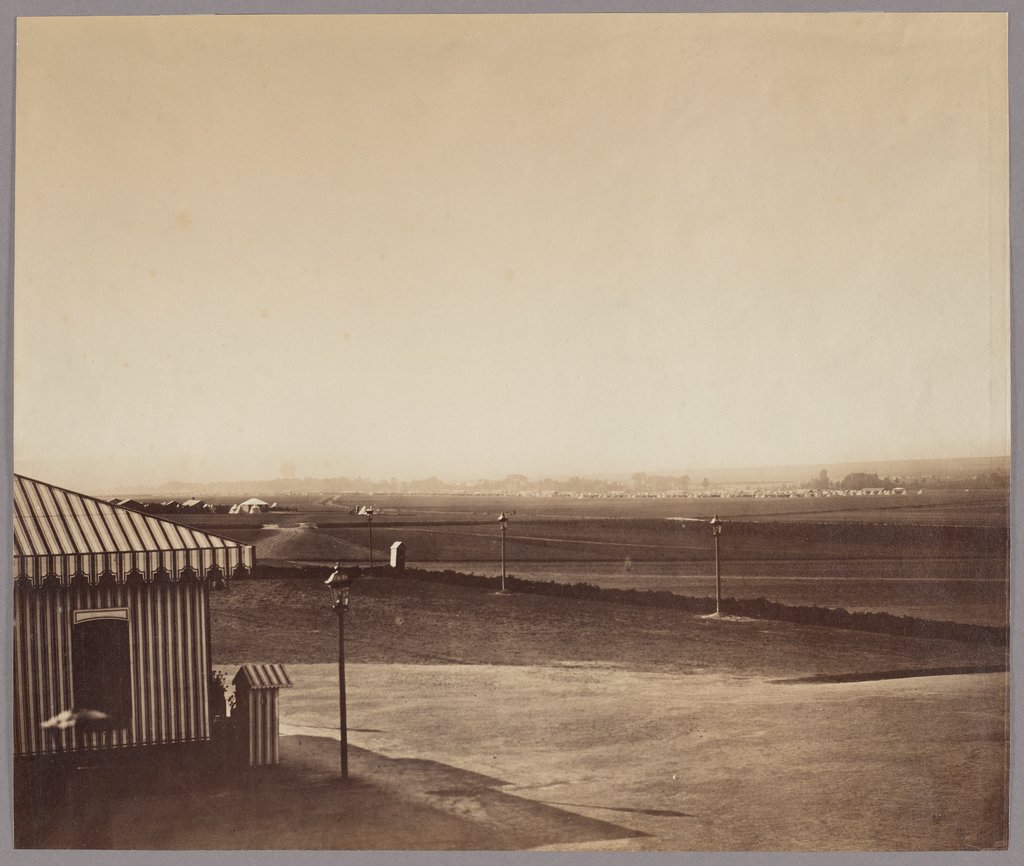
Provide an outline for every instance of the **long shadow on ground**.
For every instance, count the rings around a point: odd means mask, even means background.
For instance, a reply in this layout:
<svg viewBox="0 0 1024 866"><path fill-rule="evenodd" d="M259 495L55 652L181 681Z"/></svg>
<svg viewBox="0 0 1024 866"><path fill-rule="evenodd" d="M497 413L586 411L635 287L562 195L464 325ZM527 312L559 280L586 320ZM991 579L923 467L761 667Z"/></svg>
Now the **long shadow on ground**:
<svg viewBox="0 0 1024 866"><path fill-rule="evenodd" d="M407 803L434 810L446 816L455 816L471 825L474 838L452 847L468 850L522 850L542 846L634 838L647 835L609 822L590 818L547 804L498 790L509 783L503 780L431 760L411 758L389 758L366 750L350 748L350 758L370 782ZM294 759L315 773L315 767L338 766L338 741L326 737L287 737L302 754ZM384 848L388 845L368 845L369 848Z"/></svg>
<svg viewBox="0 0 1024 866"><path fill-rule="evenodd" d="M774 684L843 683L876 681L881 680L905 678L1006 672L1009 668L1004 664L989 664L985 665L939 667L916 669L906 669L838 674L825 674L796 678L770 680Z"/></svg>
<svg viewBox="0 0 1024 866"><path fill-rule="evenodd" d="M84 771L70 764L55 777L51 769L48 787L53 796L33 795L31 777L15 787L18 847L37 848L182 850L190 849L365 850L512 850L637 837L636 831L497 790L502 781L432 761L390 758L354 747L349 748L350 778L346 784L340 777L339 741L321 737L287 736L281 738L281 764L275 767L241 768L213 762L185 769L178 763L156 768L152 761L145 773L128 772L114 755Z"/></svg>

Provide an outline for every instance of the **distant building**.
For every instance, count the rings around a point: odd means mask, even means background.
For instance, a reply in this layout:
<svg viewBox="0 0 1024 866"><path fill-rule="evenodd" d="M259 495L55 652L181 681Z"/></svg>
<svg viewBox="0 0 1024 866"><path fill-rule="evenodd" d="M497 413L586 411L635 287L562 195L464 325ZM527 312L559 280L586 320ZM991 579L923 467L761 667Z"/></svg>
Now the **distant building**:
<svg viewBox="0 0 1024 866"><path fill-rule="evenodd" d="M184 513L200 513L209 510L209 506L202 500L195 498L191 498L180 504L180 511Z"/></svg>
<svg viewBox="0 0 1024 866"><path fill-rule="evenodd" d="M115 498L107 501L111 504L137 511L141 511L145 510L145 506L139 501L129 498Z"/></svg>

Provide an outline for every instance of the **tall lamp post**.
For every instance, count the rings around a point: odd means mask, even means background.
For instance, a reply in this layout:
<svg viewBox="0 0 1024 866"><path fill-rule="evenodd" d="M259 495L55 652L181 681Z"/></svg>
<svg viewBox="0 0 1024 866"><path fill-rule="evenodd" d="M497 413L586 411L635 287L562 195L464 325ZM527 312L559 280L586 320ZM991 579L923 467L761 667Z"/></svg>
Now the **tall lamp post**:
<svg viewBox="0 0 1024 866"><path fill-rule="evenodd" d="M343 780L349 779L348 761L347 718L344 642L344 616L348 609L351 576L341 574L339 562L325 583L331 595L332 607L338 618L338 658L339 704L340 753L341 775Z"/></svg>
<svg viewBox="0 0 1024 866"><path fill-rule="evenodd" d="M710 521L715 543L715 564L716 586L716 615L719 615L721 611L721 578L720 565L719 540L722 530L722 523L716 513Z"/></svg>
<svg viewBox="0 0 1024 866"><path fill-rule="evenodd" d="M371 578L373 575L373 547L372 524L374 512L374 508L372 505L365 508L365 513L368 519L369 541L369 571Z"/></svg>
<svg viewBox="0 0 1024 866"><path fill-rule="evenodd" d="M501 593L506 593L505 539L507 527L509 519L508 515L504 511L497 517L501 535Z"/></svg>

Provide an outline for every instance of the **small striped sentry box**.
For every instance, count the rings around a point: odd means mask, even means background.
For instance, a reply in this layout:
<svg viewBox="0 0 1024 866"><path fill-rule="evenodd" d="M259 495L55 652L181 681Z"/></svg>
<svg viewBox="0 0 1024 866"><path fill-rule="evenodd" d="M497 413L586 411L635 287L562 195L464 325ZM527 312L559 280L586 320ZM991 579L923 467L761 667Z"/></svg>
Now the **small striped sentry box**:
<svg viewBox="0 0 1024 866"><path fill-rule="evenodd" d="M292 682L281 664L254 664L248 663L241 666L234 678L236 705L233 715L237 716L237 723L244 726L244 731L240 731L246 747L249 766L275 765L279 763L279 707L278 694L280 689L292 687Z"/></svg>

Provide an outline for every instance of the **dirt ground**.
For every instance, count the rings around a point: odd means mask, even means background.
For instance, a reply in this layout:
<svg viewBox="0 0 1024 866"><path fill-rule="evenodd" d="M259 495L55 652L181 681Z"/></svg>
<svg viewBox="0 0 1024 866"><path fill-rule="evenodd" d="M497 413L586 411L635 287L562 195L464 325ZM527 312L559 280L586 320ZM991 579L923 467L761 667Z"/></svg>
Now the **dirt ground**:
<svg viewBox="0 0 1024 866"><path fill-rule="evenodd" d="M282 693L281 765L250 770L212 764L124 769L109 763L67 774L31 808L32 784L16 786L16 822L23 846L48 848L189 849L691 851L976 850L1006 846L1007 687L1004 652L998 648L747 620L708 620L685 613L599 602L515 595L375 577L358 583L345 621L351 783L341 784L338 771L337 622L319 580L246 581L212 597L214 659L230 676L242 661L284 662L295 685Z"/></svg>
<svg viewBox="0 0 1024 866"><path fill-rule="evenodd" d="M283 736L281 743L281 764L271 768L208 767L186 770L168 760L142 768L120 764L76 769L46 787L33 814L25 807L26 793L15 799L16 847L54 849L186 850L522 850L546 841L614 840L623 834L618 826L494 791L483 814L462 814L431 802L431 792L441 788L484 790L495 782L477 774L423 759L392 759L355 747L349 747L350 780L342 783L338 772L338 739L308 736Z"/></svg>
<svg viewBox="0 0 1024 866"><path fill-rule="evenodd" d="M1004 651L994 647L747 620L713 621L678 611L638 608L598 601L515 595L388 578L358 580L346 622L350 742L377 755L479 777L476 784L435 783L412 793L414 802L491 827L492 848L516 822L495 805L526 801L561 811L569 824L582 818L603 822L601 833L532 839L525 846L588 850L961 850L997 848L1006 843L1007 687ZM256 581L214 599L214 656L226 665L249 660L286 662L297 686L281 694L285 734L337 737L337 626L316 581ZM533 816L517 830L528 837ZM274 609L275 619L251 614Z"/></svg>
<svg viewBox="0 0 1024 866"><path fill-rule="evenodd" d="M730 675L639 672L620 667L554 661L545 666L356 664L348 666L349 784L340 780L336 665L290 665L294 688L282 692L281 764L265 768L156 766L131 769L108 765L75 771L54 798L47 793L31 834L23 807L16 810L24 845L48 848L157 849L632 851L840 851L997 849L1006 845L1005 674L930 676L844 683L782 681Z"/></svg>
<svg viewBox="0 0 1024 866"><path fill-rule="evenodd" d="M427 760L482 776L488 782L439 787L419 794L419 802L487 822L487 799L500 792L619 827L621 835L542 842L528 846L562 850L971 850L1005 846L1005 674L920 677L848 683L792 683L715 674L683 676L557 661L546 666L352 664L348 678L350 742L387 758ZM337 736L336 669L333 665L296 665L289 668L297 686L284 695L285 732Z"/></svg>

